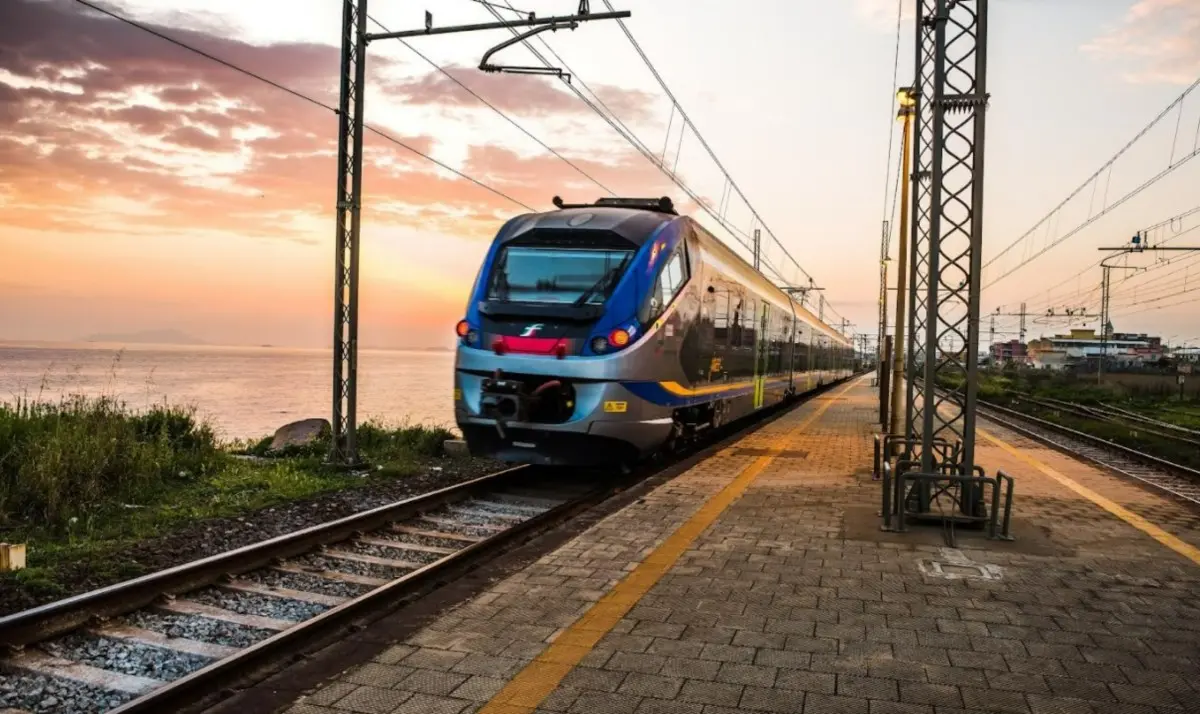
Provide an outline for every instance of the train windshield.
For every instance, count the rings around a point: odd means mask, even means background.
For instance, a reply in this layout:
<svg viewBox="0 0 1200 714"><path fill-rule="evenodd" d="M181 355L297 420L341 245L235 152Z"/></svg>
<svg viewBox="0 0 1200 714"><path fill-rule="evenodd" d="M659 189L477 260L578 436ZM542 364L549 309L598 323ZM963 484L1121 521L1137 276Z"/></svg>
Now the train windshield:
<svg viewBox="0 0 1200 714"><path fill-rule="evenodd" d="M612 249L580 249L527 246L508 246L504 250L493 271L488 292L488 299L509 302L569 304L581 305L602 303L608 297L633 256L633 250Z"/></svg>

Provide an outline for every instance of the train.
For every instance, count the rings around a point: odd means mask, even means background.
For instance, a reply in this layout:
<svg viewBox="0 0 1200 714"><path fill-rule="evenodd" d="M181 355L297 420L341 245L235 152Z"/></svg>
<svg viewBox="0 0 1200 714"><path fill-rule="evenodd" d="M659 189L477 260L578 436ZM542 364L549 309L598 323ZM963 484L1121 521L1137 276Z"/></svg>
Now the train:
<svg viewBox="0 0 1200 714"><path fill-rule="evenodd" d="M602 198L590 204L567 204L555 195L555 210L517 215L500 226L475 277L463 319L457 323L454 380L454 416L471 454L511 463L561 466L629 465L673 451L715 429L852 375L857 370L852 343L686 214L680 215L669 198Z"/></svg>

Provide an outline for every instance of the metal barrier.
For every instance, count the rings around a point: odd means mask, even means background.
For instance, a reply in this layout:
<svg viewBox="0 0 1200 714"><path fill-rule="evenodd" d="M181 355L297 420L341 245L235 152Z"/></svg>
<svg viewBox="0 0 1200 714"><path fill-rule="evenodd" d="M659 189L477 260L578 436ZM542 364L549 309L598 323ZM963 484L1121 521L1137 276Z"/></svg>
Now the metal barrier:
<svg viewBox="0 0 1200 714"><path fill-rule="evenodd" d="M976 465L971 475L957 474L955 464L942 462L940 472L924 472L911 470L919 465L909 460L898 460L895 469L898 475L894 476L892 465L885 461L882 465L882 508L883 530L895 532L907 532L906 519L923 519L937 518L944 521L986 524L989 539L1014 540L1010 534L1012 495L1014 490L1014 480L1002 471L998 471L995 478L988 478L982 467ZM935 489L932 500L947 494L953 500L961 500L962 493L971 489L991 487L991 507L985 514L956 513L948 518L947 514L908 510L917 484L926 484ZM955 496L950 490L957 485L961 495ZM910 483L915 485L911 492L906 488ZM1003 513L1002 524L999 517L1002 509Z"/></svg>

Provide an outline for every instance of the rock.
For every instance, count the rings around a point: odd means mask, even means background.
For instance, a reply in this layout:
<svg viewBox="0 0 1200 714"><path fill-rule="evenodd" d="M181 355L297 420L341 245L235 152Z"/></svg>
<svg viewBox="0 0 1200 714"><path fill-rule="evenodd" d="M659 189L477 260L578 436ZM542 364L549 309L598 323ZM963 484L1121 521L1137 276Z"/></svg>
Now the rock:
<svg viewBox="0 0 1200 714"><path fill-rule="evenodd" d="M305 446L331 434L331 426L328 420L321 418L313 418L290 423L278 429L275 433L269 449L276 452L290 446L294 447Z"/></svg>
<svg viewBox="0 0 1200 714"><path fill-rule="evenodd" d="M443 447L444 453L448 456L469 456L469 451L465 440L457 439L449 439L444 441Z"/></svg>

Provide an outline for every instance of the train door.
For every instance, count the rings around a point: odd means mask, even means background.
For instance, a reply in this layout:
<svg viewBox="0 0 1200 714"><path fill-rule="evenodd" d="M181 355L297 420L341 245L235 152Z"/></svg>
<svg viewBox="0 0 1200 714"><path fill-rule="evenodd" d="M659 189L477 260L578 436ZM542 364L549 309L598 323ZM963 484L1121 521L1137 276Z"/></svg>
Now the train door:
<svg viewBox="0 0 1200 714"><path fill-rule="evenodd" d="M768 372L768 366L771 336L768 327L769 321L770 303L762 299L759 320L759 328L755 345L754 374L754 408L757 409L763 406L764 401L766 376Z"/></svg>

